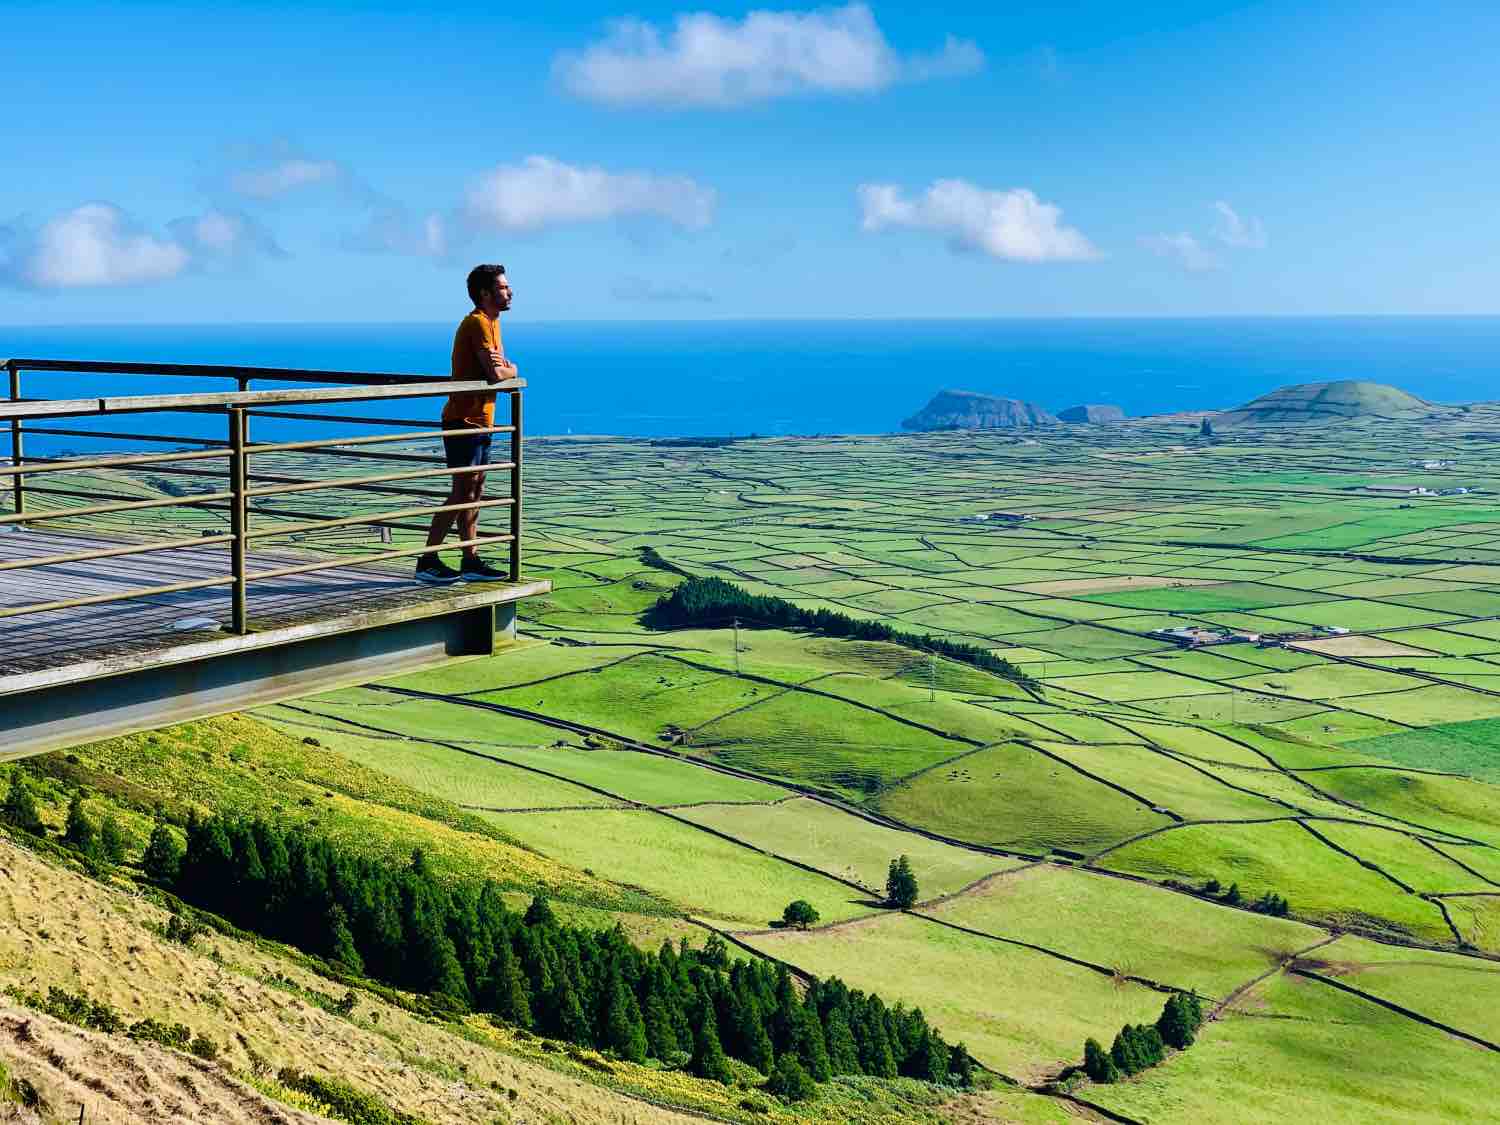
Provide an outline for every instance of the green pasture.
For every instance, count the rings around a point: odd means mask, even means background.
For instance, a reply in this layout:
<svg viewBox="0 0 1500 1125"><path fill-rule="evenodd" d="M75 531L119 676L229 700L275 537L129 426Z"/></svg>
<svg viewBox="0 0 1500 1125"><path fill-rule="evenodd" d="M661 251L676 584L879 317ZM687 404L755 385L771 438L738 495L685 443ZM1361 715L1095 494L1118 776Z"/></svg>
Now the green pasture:
<svg viewBox="0 0 1500 1125"><path fill-rule="evenodd" d="M1208 901L1083 870L1053 865L1042 865L1001 874L973 892L923 910L926 914L990 934L1047 947L1115 970L1118 974L1137 976L1220 999L1277 964L1278 960L1319 940L1320 932L1304 924L1229 908Z"/></svg>
<svg viewBox="0 0 1500 1125"><path fill-rule="evenodd" d="M681 906L687 912L752 926L766 926L780 917L785 904L796 899L809 900L827 922L868 914L867 896L832 879L817 875L649 810L603 810L562 812L490 813L482 815L530 847L572 867L591 870L606 879L642 889Z"/></svg>
<svg viewBox="0 0 1500 1125"><path fill-rule="evenodd" d="M1441 723L1422 729L1389 733L1351 742L1348 747L1361 753L1415 768L1463 773L1489 781L1500 782L1500 717L1456 723Z"/></svg>
<svg viewBox="0 0 1500 1125"><path fill-rule="evenodd" d="M895 830L813 800L800 798L775 804L740 805L708 804L676 810L676 815L778 855L785 856L882 893L890 861L898 855L909 855L924 900L953 893L990 874L1016 866L1019 861L948 845L906 832Z"/></svg>
<svg viewBox="0 0 1500 1125"><path fill-rule="evenodd" d="M831 929L746 936L755 948L790 961L820 976L837 976L848 984L920 1007L949 1041L963 1041L982 1062L1017 1078L1033 1078L1076 1059L1086 1036L1108 1037L1123 1023L1154 1019L1161 1007L1162 994L1138 985L1117 981L1042 953L956 931L908 914L890 914Z"/></svg>
<svg viewBox="0 0 1500 1125"><path fill-rule="evenodd" d="M1133 1120L1167 1123L1223 1122L1256 1125L1271 1121L1315 1120L1326 1125L1362 1125L1374 1121L1447 1125L1460 1121L1484 1121L1493 1117L1494 1087L1500 1080L1500 1057L1332 987L1297 977L1275 976L1244 997L1222 1019L1208 1026L1193 1047L1130 1081L1108 1086L1089 1086L1085 1097Z"/></svg>
<svg viewBox="0 0 1500 1125"><path fill-rule="evenodd" d="M1500 1043L1500 962L1390 946L1347 935L1309 956L1307 967L1386 1000L1492 1042Z"/></svg>
<svg viewBox="0 0 1500 1125"><path fill-rule="evenodd" d="M879 810L902 821L959 839L1035 853L1058 847L1076 851L1093 851L1171 822L1164 815L1025 746L1013 743L979 751L921 774L882 794L875 804Z"/></svg>
<svg viewBox="0 0 1500 1125"><path fill-rule="evenodd" d="M1109 852L1096 861L1102 868L1197 884L1216 877L1224 888L1236 882L1243 896L1253 900L1270 891L1288 898L1293 916L1318 922L1394 933L1436 942L1453 939L1436 908L1324 844L1297 824L1283 820L1263 824L1190 825L1156 834Z"/></svg>

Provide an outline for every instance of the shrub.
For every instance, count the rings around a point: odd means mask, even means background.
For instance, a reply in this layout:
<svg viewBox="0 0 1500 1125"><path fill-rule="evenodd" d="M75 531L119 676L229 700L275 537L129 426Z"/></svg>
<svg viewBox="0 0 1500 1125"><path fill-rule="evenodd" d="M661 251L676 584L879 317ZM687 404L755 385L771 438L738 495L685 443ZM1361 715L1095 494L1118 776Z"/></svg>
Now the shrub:
<svg viewBox="0 0 1500 1125"><path fill-rule="evenodd" d="M789 1053L783 1055L777 1062L771 1076L766 1085L768 1091L788 1101L794 1102L808 1099L816 1095L816 1084L795 1056Z"/></svg>
<svg viewBox="0 0 1500 1125"><path fill-rule="evenodd" d="M336 1078L320 1076L298 1071L294 1068L284 1068L277 1074L277 1081L284 1087L308 1095L327 1107L330 1115L354 1125L420 1125L421 1119L394 1109L378 1097Z"/></svg>
<svg viewBox="0 0 1500 1125"><path fill-rule="evenodd" d="M20 830L39 835L43 833L44 827L36 802L25 773L18 770L13 773L5 804L0 810L0 819Z"/></svg>

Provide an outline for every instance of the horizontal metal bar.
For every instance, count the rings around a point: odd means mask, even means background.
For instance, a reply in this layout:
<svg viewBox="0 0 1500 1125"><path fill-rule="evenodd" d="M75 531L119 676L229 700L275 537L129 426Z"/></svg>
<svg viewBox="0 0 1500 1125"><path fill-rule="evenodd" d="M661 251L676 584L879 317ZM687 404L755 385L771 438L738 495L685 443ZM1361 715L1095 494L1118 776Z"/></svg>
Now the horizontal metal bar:
<svg viewBox="0 0 1500 1125"><path fill-rule="evenodd" d="M0 516L0 524L35 522L48 519L55 519L166 507L187 506L226 500L232 497L230 491L195 495L190 497L170 497L141 501L133 501L58 509L54 511L42 513L20 513Z"/></svg>
<svg viewBox="0 0 1500 1125"><path fill-rule="evenodd" d="M354 415L325 414L265 409L246 408L249 416L281 419L326 422L340 422L357 424L402 427L414 426L423 427L432 425L434 419L395 419Z"/></svg>
<svg viewBox="0 0 1500 1125"><path fill-rule="evenodd" d="M480 537L448 543L438 547L422 545L373 554L334 559L330 561L279 568L267 571L254 572L246 575L247 584L259 580L282 577L341 567L351 567L381 561L459 547L479 546L488 543L509 542L513 537L509 535Z"/></svg>
<svg viewBox="0 0 1500 1125"><path fill-rule="evenodd" d="M203 409L271 403L353 402L390 398L438 397L458 393L510 393L525 388L525 380L515 379L491 383L485 380L450 380L436 382L391 384L387 385L256 391L230 391L195 394L173 394L72 399L68 400L0 402L0 419L46 416L90 416L99 414Z"/></svg>
<svg viewBox="0 0 1500 1125"><path fill-rule="evenodd" d="M323 439L265 444L257 443L247 447L246 454L282 451L301 450L359 444L364 444L470 435L489 434L512 431L510 425L417 431L385 435L370 435L359 437L339 439Z"/></svg>
<svg viewBox="0 0 1500 1125"><path fill-rule="evenodd" d="M166 364L127 362L13 358L4 362L5 369L61 372L256 379L289 382L340 382L366 384L413 382L425 380L445 381L447 377L436 375L358 372L220 365Z"/></svg>
<svg viewBox="0 0 1500 1125"><path fill-rule="evenodd" d="M227 457L228 450L209 450L155 454L140 454L88 459L24 457L22 465L0 468L0 476L28 475L40 473L95 469Z"/></svg>
<svg viewBox="0 0 1500 1125"><path fill-rule="evenodd" d="M222 585L229 585L233 580L231 576L218 578L175 583L158 586L137 588L119 592L28 605L0 610L0 619L37 613L95 605Z"/></svg>
<svg viewBox="0 0 1500 1125"><path fill-rule="evenodd" d="M391 398L440 397L455 393L481 393L511 391L524 387L524 381L516 379L491 383L485 380L451 380L441 383L407 383L360 387L330 387L194 394L127 396L99 399L99 410L106 413L153 411L198 406L245 406L262 403L300 403L364 401Z"/></svg>
<svg viewBox="0 0 1500 1125"><path fill-rule="evenodd" d="M384 523L390 520L433 514L448 511L458 511L510 505L514 500L507 498L425 507L399 509L371 514L312 521L281 527L248 531L246 539L267 538L299 533L303 531L352 525Z"/></svg>
<svg viewBox="0 0 1500 1125"><path fill-rule="evenodd" d="M101 548L64 554L44 556L0 563L0 572L98 559L217 544L231 541L234 536L227 534L212 536L205 536L110 548Z"/></svg>
<svg viewBox="0 0 1500 1125"><path fill-rule="evenodd" d="M293 493L325 489L353 488L365 485L446 475L451 476L509 469L512 465L507 462L476 466L466 466L454 468L437 468L398 473L369 475L364 477L336 478L263 488L254 487L246 489L246 495L250 497Z"/></svg>
<svg viewBox="0 0 1500 1125"><path fill-rule="evenodd" d="M166 435L113 432L109 431L79 430L28 425L24 431L28 434L42 434L54 436L68 436L159 443L176 443L227 447L229 443L221 439Z"/></svg>

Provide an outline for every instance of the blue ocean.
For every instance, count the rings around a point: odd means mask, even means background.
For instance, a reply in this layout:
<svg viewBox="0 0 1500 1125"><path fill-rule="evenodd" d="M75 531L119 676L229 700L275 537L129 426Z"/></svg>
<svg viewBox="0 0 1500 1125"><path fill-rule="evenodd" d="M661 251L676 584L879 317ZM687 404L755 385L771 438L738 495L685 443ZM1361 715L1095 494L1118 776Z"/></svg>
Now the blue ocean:
<svg viewBox="0 0 1500 1125"><path fill-rule="evenodd" d="M1500 399L1500 317L1369 318L1099 319L909 321L505 322L506 350L528 381L526 423L530 434L719 435L891 432L940 388L964 389L1030 400L1054 411L1084 402L1117 403L1130 415L1232 406L1288 383L1355 378L1391 383L1434 402ZM40 327L0 328L0 355L446 374L453 324ZM64 397L217 388L218 382L29 374L22 390L29 397ZM263 440L284 436L293 424L265 421L255 435ZM209 420L180 416L184 433L197 433ZM403 408L422 417L438 408L423 401Z"/></svg>

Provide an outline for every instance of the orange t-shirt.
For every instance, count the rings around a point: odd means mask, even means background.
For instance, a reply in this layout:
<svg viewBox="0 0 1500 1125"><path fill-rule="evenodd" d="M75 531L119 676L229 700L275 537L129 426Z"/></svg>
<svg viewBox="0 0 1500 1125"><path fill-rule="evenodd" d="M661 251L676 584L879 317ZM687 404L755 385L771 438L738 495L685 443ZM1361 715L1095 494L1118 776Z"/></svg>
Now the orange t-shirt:
<svg viewBox="0 0 1500 1125"><path fill-rule="evenodd" d="M489 380L494 372L486 353L500 350L499 323L476 309L462 320L455 333L451 359L451 377L456 380ZM495 392L459 393L450 395L442 413L443 423L461 423L471 426L492 426L495 412Z"/></svg>

